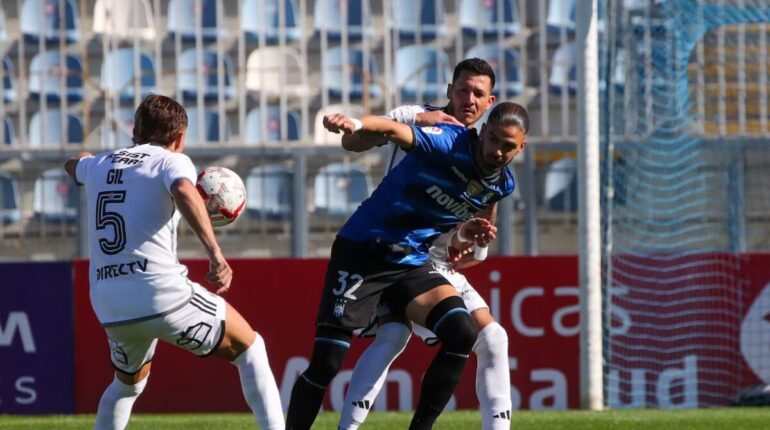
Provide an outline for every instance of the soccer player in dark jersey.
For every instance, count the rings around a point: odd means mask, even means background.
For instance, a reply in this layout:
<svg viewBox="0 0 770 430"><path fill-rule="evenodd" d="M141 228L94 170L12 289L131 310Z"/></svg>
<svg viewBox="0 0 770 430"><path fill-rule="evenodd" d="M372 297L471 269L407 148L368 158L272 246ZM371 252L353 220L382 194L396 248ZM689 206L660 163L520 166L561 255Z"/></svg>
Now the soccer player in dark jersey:
<svg viewBox="0 0 770 430"><path fill-rule="evenodd" d="M324 117L324 127L333 132L355 133L359 131L379 133L409 153L349 219L338 234L333 246L316 323L317 333L310 364L294 385L287 418L287 429L309 429L315 419L327 386L338 371L349 347L353 330L365 327L383 292L389 290L394 311L403 311L404 317L434 331L442 345L424 376L419 402L410 429L430 429L453 392L476 338L477 329L456 290L429 262L429 248L433 240L511 193L516 185L508 164L523 148L529 121L526 109L514 103L502 103L495 107L479 133L459 126L447 125L419 128L376 116L367 116L357 119L338 114ZM486 222L485 228L473 234L482 240L493 226Z"/></svg>

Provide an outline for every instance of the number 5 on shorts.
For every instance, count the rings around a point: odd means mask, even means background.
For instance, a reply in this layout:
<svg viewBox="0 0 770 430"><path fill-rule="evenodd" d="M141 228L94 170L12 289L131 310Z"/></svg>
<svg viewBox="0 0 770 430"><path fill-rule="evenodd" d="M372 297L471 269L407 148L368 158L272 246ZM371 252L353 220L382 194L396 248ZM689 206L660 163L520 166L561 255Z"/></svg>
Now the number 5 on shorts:
<svg viewBox="0 0 770 430"><path fill-rule="evenodd" d="M339 270L338 273L339 276L338 281L340 283L340 287L336 289L332 290L333 294L337 296L342 295L346 298L350 300L356 300L356 297L352 294L363 284L363 277L358 274L354 274L350 275L348 272ZM348 280L353 282L352 286L346 291L348 284Z"/></svg>

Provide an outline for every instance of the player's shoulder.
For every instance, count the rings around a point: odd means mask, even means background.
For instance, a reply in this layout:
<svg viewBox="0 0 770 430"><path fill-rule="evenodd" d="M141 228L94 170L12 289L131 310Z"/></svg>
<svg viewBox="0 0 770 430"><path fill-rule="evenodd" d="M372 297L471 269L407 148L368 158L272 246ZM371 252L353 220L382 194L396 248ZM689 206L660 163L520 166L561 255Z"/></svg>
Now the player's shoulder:
<svg viewBox="0 0 770 430"><path fill-rule="evenodd" d="M507 192L512 192L515 188L516 184L515 177L513 171L510 166L506 166L503 168L501 185L502 191Z"/></svg>

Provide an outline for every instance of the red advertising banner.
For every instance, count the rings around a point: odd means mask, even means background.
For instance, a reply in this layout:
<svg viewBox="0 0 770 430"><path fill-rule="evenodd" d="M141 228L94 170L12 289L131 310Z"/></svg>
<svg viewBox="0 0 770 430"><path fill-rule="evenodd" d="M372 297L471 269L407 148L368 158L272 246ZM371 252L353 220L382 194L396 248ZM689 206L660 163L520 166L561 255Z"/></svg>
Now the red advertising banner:
<svg viewBox="0 0 770 430"><path fill-rule="evenodd" d="M511 391L515 408L573 408L579 406L578 356L579 318L577 279L577 258L571 257L532 257L494 258L465 272L471 283L487 301L493 314L509 334L509 363L511 370ZM327 260L278 259L274 260L231 260L235 275L232 289L225 297L265 339L272 368L286 408L294 381L306 368L313 345L315 318ZM219 411L246 411L247 407L242 397L236 369L230 364L214 358L201 359L166 344L159 344L148 386L134 410L146 412ZM95 412L102 391L112 379L106 338L89 305L87 262L78 260L74 265L75 297L75 409L77 413ZM436 350L413 338L406 350L392 366L385 392L375 404L374 410L391 409L410 410L416 405L422 376ZM371 340L355 339L341 371L329 387L323 409L340 410L355 361ZM473 409L478 407L475 392L475 358L469 362L449 409ZM188 261L191 279L202 283L207 267L206 261Z"/></svg>

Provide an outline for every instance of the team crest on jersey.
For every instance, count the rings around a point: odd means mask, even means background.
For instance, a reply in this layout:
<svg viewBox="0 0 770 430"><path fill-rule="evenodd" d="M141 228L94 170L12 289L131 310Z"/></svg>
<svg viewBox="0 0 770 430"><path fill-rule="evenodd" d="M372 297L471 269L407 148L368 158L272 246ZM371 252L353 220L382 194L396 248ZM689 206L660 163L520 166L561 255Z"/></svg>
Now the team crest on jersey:
<svg viewBox="0 0 770 430"><path fill-rule="evenodd" d="M345 309L346 301L343 299L339 299L335 301L334 309L333 312L335 317L339 318L343 316Z"/></svg>
<svg viewBox="0 0 770 430"><path fill-rule="evenodd" d="M471 197L476 195L479 194L484 191L484 186L477 181L473 180L472 180L468 182L466 190L467 195Z"/></svg>
<svg viewBox="0 0 770 430"><path fill-rule="evenodd" d="M420 129L424 132L428 134L439 135L443 133L443 131L441 128L434 126L426 126L428 127L423 127Z"/></svg>

